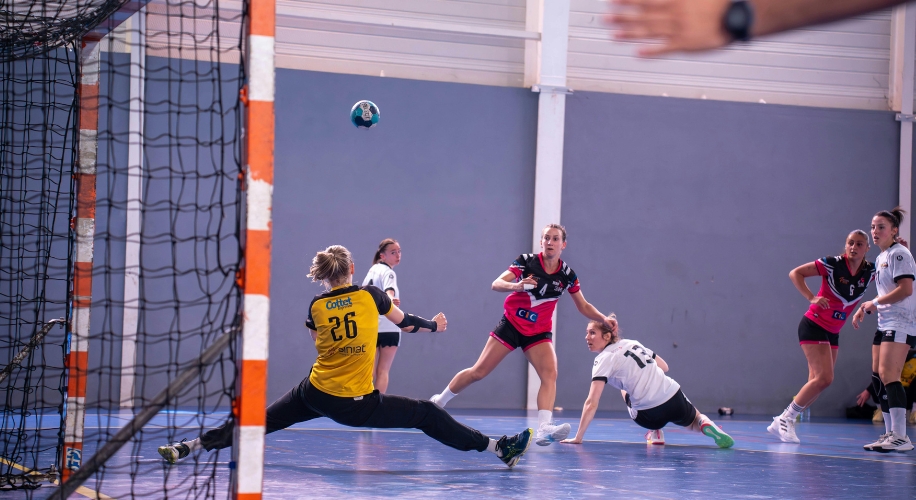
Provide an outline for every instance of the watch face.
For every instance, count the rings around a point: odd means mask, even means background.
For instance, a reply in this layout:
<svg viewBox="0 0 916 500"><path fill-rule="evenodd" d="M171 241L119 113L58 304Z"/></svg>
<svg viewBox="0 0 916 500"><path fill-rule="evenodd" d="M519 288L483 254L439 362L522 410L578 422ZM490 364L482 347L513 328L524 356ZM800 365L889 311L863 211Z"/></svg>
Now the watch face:
<svg viewBox="0 0 916 500"><path fill-rule="evenodd" d="M748 20L747 12L741 8L732 8L728 12L727 21L727 25L733 29L743 29L747 26Z"/></svg>
<svg viewBox="0 0 916 500"><path fill-rule="evenodd" d="M744 0L733 0L726 12L723 20L724 28L734 39L745 41L749 39L749 34L753 20L753 12L748 3Z"/></svg>

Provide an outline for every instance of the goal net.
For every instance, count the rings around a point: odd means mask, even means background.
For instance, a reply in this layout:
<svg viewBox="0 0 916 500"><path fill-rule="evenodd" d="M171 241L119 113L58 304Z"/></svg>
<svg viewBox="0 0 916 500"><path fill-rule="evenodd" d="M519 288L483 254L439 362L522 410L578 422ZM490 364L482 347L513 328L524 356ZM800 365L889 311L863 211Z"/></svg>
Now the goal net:
<svg viewBox="0 0 916 500"><path fill-rule="evenodd" d="M77 492L93 498L223 498L232 494L231 451L194 454L176 467L164 467L156 447L187 437L234 418L242 297L241 281L244 221L243 131L244 33L247 23L247 2L210 0L94 1L0 1L0 106L0 367L10 373L0 383L3 399L0 403L0 487L25 489L27 497L46 498L55 486L82 471L89 476Z"/></svg>

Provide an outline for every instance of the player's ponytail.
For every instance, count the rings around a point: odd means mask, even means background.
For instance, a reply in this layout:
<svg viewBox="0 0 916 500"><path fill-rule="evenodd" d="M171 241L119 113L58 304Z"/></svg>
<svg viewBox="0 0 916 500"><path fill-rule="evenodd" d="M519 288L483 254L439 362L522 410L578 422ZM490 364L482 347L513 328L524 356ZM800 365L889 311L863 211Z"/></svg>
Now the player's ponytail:
<svg viewBox="0 0 916 500"><path fill-rule="evenodd" d="M315 282L325 282L331 286L335 286L345 282L350 273L352 261L350 252L344 247L340 245L333 245L328 247L325 251L319 251L313 259L310 267L308 276Z"/></svg>
<svg viewBox="0 0 916 500"><path fill-rule="evenodd" d="M378 263L381 259L381 254L385 252L387 246L398 243L397 240L390 238L386 238L380 243L378 249L374 255L373 260L373 265Z"/></svg>
<svg viewBox="0 0 916 500"><path fill-rule="evenodd" d="M875 216L879 216L884 218L888 220L894 228L899 228L900 224L903 222L906 211L901 206L897 206L890 211L884 210L878 212Z"/></svg>

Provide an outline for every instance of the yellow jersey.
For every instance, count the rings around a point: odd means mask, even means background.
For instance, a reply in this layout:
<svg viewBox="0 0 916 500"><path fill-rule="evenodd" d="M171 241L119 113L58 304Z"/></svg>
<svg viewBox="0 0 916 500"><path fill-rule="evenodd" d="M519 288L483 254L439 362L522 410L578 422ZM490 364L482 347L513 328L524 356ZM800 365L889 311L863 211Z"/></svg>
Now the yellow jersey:
<svg viewBox="0 0 916 500"><path fill-rule="evenodd" d="M318 354L310 375L310 383L323 392L337 397L358 397L374 392L373 371L377 345L379 316L391 312L392 303L389 296L372 285L360 287L348 284L335 288L314 297L310 305L306 327L317 332L316 346Z"/></svg>
<svg viewBox="0 0 916 500"><path fill-rule="evenodd" d="M916 357L912 357L906 361L902 370L901 377L901 382L904 387L909 387L915 378L916 380Z"/></svg>

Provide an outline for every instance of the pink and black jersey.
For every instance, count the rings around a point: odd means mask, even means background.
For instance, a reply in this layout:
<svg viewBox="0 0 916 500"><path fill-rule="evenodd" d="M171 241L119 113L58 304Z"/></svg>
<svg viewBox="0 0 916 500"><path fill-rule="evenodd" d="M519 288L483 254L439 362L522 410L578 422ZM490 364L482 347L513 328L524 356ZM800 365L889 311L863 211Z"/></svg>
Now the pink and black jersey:
<svg viewBox="0 0 916 500"><path fill-rule="evenodd" d="M814 303L804 315L831 333L839 333L849 315L855 306L862 298L870 283L875 277L875 266L871 263L865 260L857 273L849 269L847 260L845 256L830 256L818 259L815 263L819 275L823 277L822 284L817 296L827 298L829 302L829 309L824 309Z"/></svg>
<svg viewBox="0 0 916 500"><path fill-rule="evenodd" d="M543 268L542 254L537 254L523 254L516 258L508 269L516 276L516 282L531 276L537 280L537 285L533 290L511 292L504 302L505 317L522 335L529 336L552 331L552 317L557 300L567 290L571 293L577 293L581 289L575 272L560 259L558 271L550 275Z"/></svg>

